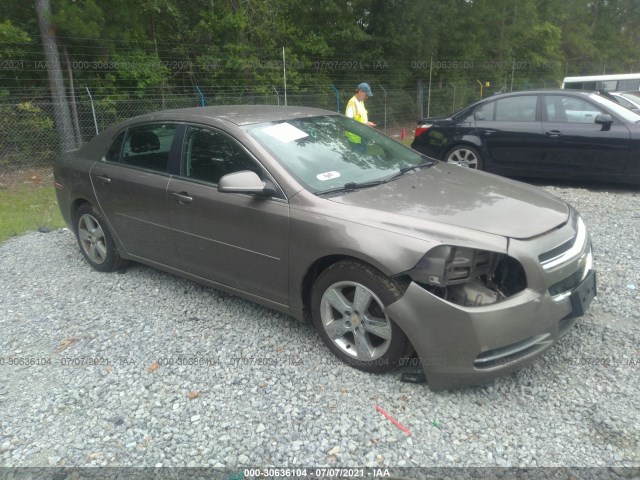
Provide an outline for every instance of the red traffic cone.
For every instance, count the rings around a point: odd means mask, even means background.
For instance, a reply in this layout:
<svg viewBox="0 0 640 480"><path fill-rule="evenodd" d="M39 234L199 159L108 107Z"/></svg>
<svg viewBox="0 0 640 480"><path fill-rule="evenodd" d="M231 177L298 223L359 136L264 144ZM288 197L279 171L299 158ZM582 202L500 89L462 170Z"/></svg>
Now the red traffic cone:
<svg viewBox="0 0 640 480"><path fill-rule="evenodd" d="M406 133L405 128L402 128L401 134L401 138L402 140L406 138Z"/></svg>

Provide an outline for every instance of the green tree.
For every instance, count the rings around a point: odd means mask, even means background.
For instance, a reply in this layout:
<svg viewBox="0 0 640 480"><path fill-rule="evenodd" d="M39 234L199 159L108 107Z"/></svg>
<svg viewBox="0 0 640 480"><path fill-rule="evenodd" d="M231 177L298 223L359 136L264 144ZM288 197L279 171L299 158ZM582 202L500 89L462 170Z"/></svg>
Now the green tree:
<svg viewBox="0 0 640 480"><path fill-rule="evenodd" d="M51 6L49 0L36 0L36 7L44 51L47 62L47 71L53 104L56 126L60 136L60 141L63 151L70 150L76 147L76 141L74 136L61 67L54 26L51 22Z"/></svg>

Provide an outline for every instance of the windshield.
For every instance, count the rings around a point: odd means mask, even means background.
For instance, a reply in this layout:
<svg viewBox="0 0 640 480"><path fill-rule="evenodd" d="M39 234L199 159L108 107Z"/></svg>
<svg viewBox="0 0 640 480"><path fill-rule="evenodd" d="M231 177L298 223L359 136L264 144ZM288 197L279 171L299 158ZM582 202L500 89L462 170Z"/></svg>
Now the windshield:
<svg viewBox="0 0 640 480"><path fill-rule="evenodd" d="M640 115L637 114L623 106L609 99L597 94L590 94L589 97L593 100L602 105L606 107L610 110L615 114L620 117L626 122L633 123L640 121Z"/></svg>
<svg viewBox="0 0 640 480"><path fill-rule="evenodd" d="M425 162L427 158L369 127L341 115L332 115L288 120L284 122L274 122L246 126L247 131L274 155L276 159L299 181L308 189L314 193L343 187L347 184L358 184L382 180L396 174L403 168L415 166Z"/></svg>
<svg viewBox="0 0 640 480"><path fill-rule="evenodd" d="M632 102L635 106L636 105L640 104L640 94L628 92L629 93L621 93L618 95Z"/></svg>

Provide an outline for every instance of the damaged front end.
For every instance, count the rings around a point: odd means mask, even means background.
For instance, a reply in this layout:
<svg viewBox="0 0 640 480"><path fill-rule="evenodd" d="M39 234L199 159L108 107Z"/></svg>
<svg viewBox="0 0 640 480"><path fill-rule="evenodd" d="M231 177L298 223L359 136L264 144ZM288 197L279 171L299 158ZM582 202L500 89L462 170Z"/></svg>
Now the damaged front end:
<svg viewBox="0 0 640 480"><path fill-rule="evenodd" d="M409 281L403 297L385 308L385 313L397 323L411 341L431 389L437 390L483 383L527 364L555 343L586 310L596 294L595 272L592 268L591 243L583 221L575 213L569 221L545 234L526 239L508 238L508 250L500 252L453 245L440 245L429 250L415 266L400 275Z"/></svg>
<svg viewBox="0 0 640 480"><path fill-rule="evenodd" d="M412 270L407 273L413 281L436 296L454 304L470 307L493 304L503 300L525 289L527 285L525 272L521 264L515 259L505 254L455 246L441 245L428 252Z"/></svg>

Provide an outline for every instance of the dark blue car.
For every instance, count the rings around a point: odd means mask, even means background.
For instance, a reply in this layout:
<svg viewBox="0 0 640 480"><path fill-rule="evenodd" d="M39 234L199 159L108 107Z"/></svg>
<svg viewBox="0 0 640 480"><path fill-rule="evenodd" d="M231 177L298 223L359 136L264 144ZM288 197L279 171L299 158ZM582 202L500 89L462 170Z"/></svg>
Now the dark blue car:
<svg viewBox="0 0 640 480"><path fill-rule="evenodd" d="M613 181L628 183L640 183L640 116L596 92L561 90L527 91L495 95L471 105L449 117L428 118L419 120L412 148L427 155L447 162L508 176L582 180Z"/></svg>

